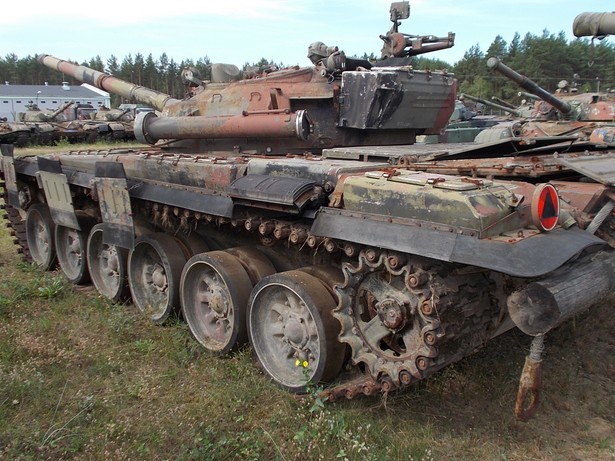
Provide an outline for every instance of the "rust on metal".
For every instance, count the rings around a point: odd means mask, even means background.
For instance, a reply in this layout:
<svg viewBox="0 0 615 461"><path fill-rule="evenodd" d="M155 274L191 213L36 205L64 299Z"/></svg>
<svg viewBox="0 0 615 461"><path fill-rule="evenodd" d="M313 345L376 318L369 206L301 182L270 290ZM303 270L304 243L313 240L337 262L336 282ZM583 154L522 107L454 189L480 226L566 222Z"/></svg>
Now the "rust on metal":
<svg viewBox="0 0 615 461"><path fill-rule="evenodd" d="M527 421L533 417L538 408L540 393L542 386L542 368L543 364L542 360L534 360L528 356L526 358L524 367L520 378L519 387L515 404L515 414L517 418L523 421Z"/></svg>

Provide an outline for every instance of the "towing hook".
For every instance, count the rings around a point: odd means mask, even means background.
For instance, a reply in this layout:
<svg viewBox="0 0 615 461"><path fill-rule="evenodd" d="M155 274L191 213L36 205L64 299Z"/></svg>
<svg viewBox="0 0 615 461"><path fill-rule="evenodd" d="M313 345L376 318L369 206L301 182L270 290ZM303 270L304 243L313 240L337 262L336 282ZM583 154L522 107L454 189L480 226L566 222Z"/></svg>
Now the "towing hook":
<svg viewBox="0 0 615 461"><path fill-rule="evenodd" d="M534 337L531 345L529 354L526 358L523 370L520 378L518 391L515 406L515 414L517 418L522 421L527 421L533 417L538 407L539 403L540 392L542 387L542 370L544 347L544 335L540 334Z"/></svg>

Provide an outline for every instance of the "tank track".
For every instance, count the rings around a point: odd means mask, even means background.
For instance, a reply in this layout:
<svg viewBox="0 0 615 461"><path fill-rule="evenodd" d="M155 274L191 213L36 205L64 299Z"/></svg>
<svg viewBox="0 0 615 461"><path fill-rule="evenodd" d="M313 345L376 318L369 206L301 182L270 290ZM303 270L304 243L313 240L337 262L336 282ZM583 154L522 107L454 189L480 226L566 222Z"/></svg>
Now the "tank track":
<svg viewBox="0 0 615 461"><path fill-rule="evenodd" d="M3 217L7 219L6 226L10 229L10 233L13 238L14 245L17 245L17 252L21 254L24 261L31 263L32 259L27 242L26 229L26 225L19 211L14 207L8 203L8 192L5 186L4 175L1 171L0 174L0 186L3 192L2 195L3 202L2 207L6 213Z"/></svg>

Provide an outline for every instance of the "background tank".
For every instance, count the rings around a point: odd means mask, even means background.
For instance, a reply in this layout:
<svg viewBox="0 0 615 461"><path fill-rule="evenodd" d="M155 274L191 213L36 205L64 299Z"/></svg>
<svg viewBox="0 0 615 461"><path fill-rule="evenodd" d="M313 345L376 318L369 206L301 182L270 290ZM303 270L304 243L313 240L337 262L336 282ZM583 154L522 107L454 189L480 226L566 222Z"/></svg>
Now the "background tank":
<svg viewBox="0 0 615 461"><path fill-rule="evenodd" d="M47 109L41 110L36 104L32 103L27 106L26 112L18 113L18 122L1 122L0 129L0 141L8 143L12 143L19 146L43 144L51 144L61 141L67 141L71 143L86 143L101 140L126 140L135 139L132 128L133 116L128 114L129 110L110 109L102 107L97 110L89 104L82 104L66 103L54 110Z"/></svg>
<svg viewBox="0 0 615 461"><path fill-rule="evenodd" d="M455 109L452 114L446 127L437 135L419 136L418 141L422 143L461 143L472 142L481 131L502 122L505 118L497 116L483 114L482 108L472 103L473 99L461 94L455 104ZM513 109L508 109L509 112Z"/></svg>
<svg viewBox="0 0 615 461"><path fill-rule="evenodd" d="M499 111L499 112L503 112L506 114L510 114L511 116L518 117L521 115L519 111L513 107L507 105L499 104L495 102L463 93L458 97L462 100L466 99L483 105Z"/></svg>
<svg viewBox="0 0 615 461"><path fill-rule="evenodd" d="M5 118L0 121L0 143L13 144L17 146L25 146L31 138L33 133L33 128L25 123L17 122L8 122Z"/></svg>
<svg viewBox="0 0 615 461"><path fill-rule="evenodd" d="M92 118L93 122L91 125L96 127L98 133L98 137L110 140L134 140L134 117L130 108L118 109L120 108L112 109L102 106L97 109Z"/></svg>
<svg viewBox="0 0 615 461"><path fill-rule="evenodd" d="M18 113L18 119L20 124L29 128L29 136L20 144L51 144L63 140L70 142L79 142L87 140L87 135L81 128L79 124L73 123L71 118L67 116L67 112L72 109L74 103L67 103L62 105L55 110L48 109L42 110L34 103L30 103L27 107L26 112Z"/></svg>
<svg viewBox="0 0 615 461"><path fill-rule="evenodd" d="M487 65L516 83L523 89L538 99L534 103L534 109L531 114L526 120L511 125L511 130L503 126L496 126L479 134L476 138L476 142L484 143L493 142L503 138L522 137L526 138L560 136L573 136L582 140L589 139L593 131L596 127L611 123L615 117L615 94L609 93L579 93L564 80L559 83L558 95L553 95L525 76L518 73L504 64L496 56L488 59Z"/></svg>
<svg viewBox="0 0 615 461"><path fill-rule="evenodd" d="M111 76L46 55L39 62L105 90L148 105L160 112L139 114L135 124L136 138L154 144L163 139L165 147L87 152L61 152L43 156L14 157L11 146L2 145L2 175L9 220L25 255L42 268L53 269L56 260L69 281L79 284L91 280L101 295L118 302L130 296L135 306L155 324L180 311L196 341L212 353L224 355L249 342L261 370L278 385L292 392L302 392L314 382L337 383L325 392L329 400L403 388L480 349L493 338L516 325L540 342L546 333L612 291L615 257L603 240L567 221L560 222L560 201L554 186L416 172L382 157L420 135L443 129L454 107L456 82L446 71L413 71L409 60L425 45L452 46L451 38L397 36L398 20L410 15L407 1L391 6L392 30L384 36L383 61L374 63L348 58L338 49L316 43L308 48L314 66L275 71L240 81L234 67L222 66L220 82L204 82L185 71L186 98L180 101L162 93L125 82ZM530 379L522 380L520 396L535 395L538 390L530 385L540 369L540 351L532 356ZM522 405L519 416L526 419L535 409L536 399L528 409ZM337 152L342 158L325 156L325 146ZM343 372L346 364L355 374L352 380Z"/></svg>

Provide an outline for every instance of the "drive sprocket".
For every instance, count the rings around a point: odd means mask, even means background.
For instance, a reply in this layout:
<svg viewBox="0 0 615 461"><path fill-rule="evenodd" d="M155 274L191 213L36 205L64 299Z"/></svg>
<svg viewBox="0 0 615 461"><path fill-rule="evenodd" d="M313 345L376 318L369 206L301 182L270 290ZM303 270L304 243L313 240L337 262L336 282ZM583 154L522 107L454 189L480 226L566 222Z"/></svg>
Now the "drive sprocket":
<svg viewBox="0 0 615 461"><path fill-rule="evenodd" d="M373 252L361 252L357 266L345 262L342 268L345 279L344 283L336 287L339 303L333 314L341 323L340 341L350 346L352 363L364 365L368 374L388 387L401 387L423 378L432 372L480 348L496 325L500 308L488 295L489 277L480 271L468 274L450 273L450 267L424 258L410 258L385 252L375 256Z"/></svg>

